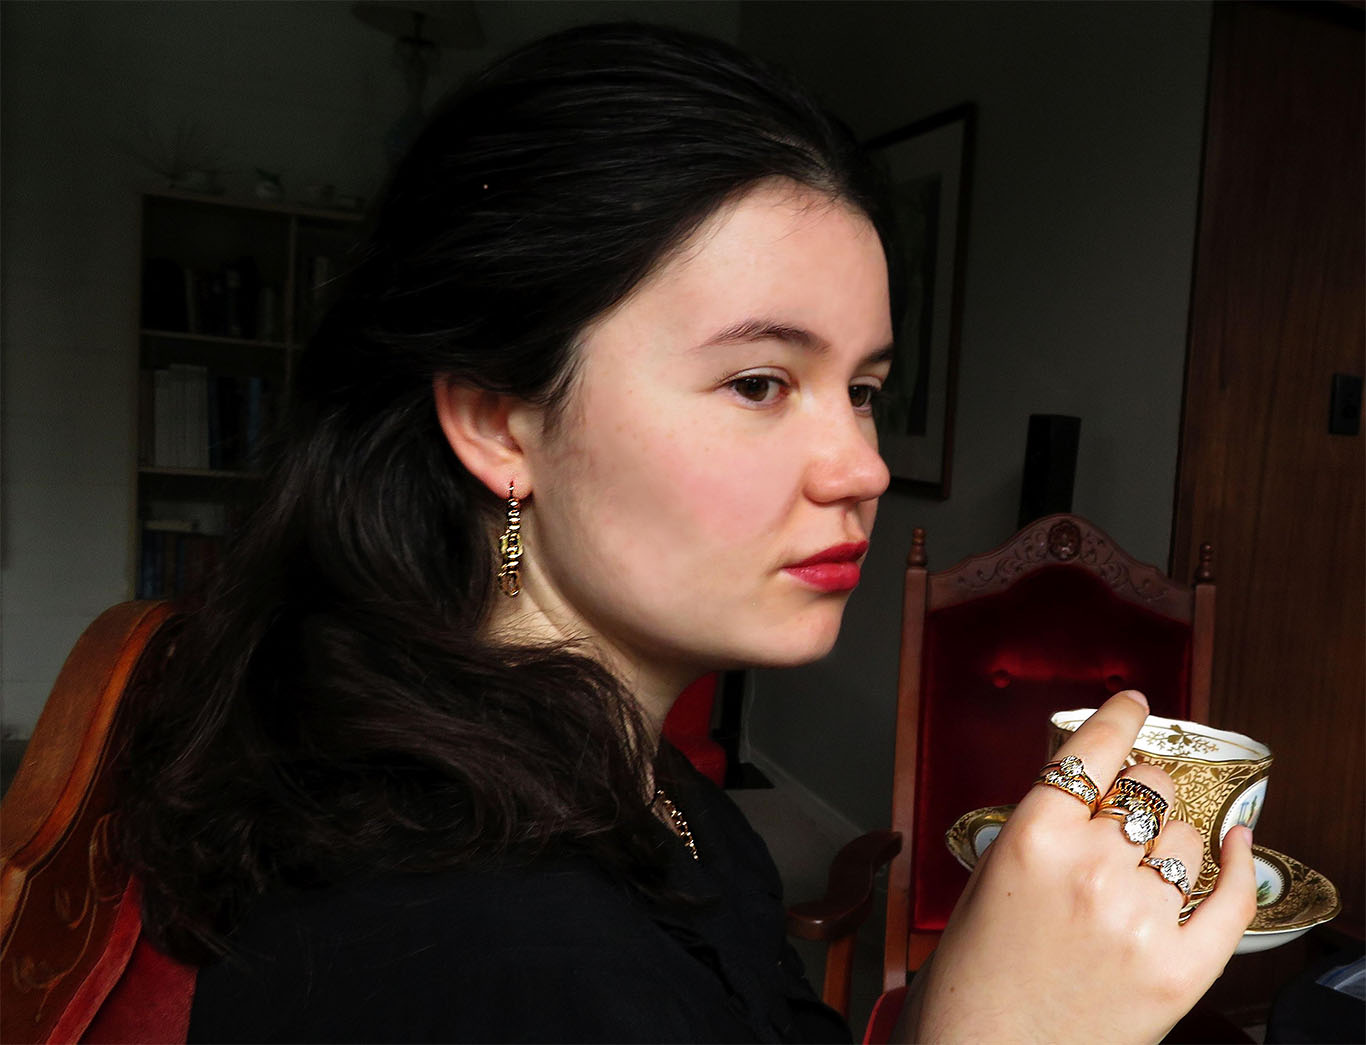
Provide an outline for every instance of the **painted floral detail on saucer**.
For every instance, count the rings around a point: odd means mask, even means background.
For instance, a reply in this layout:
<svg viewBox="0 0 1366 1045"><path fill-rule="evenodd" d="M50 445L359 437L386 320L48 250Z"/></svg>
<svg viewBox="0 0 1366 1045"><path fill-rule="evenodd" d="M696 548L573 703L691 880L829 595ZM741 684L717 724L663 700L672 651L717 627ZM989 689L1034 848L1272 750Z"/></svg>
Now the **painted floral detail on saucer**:
<svg viewBox="0 0 1366 1045"><path fill-rule="evenodd" d="M1253 953L1279 946L1301 936L1316 925L1329 921L1339 913L1341 906L1337 889L1326 877L1294 858L1254 843L1253 852L1257 884L1257 913L1234 953ZM958 818L945 834L945 844L957 861L970 872L975 867L983 852L995 841L1015 805L1001 805L974 810ZM1197 907L1204 897L1195 897L1185 914Z"/></svg>
<svg viewBox="0 0 1366 1045"><path fill-rule="evenodd" d="M1301 936L1311 928L1335 917L1342 910L1337 888L1325 877L1294 858L1254 843L1253 853L1257 884L1258 911L1236 953L1250 953L1271 948Z"/></svg>

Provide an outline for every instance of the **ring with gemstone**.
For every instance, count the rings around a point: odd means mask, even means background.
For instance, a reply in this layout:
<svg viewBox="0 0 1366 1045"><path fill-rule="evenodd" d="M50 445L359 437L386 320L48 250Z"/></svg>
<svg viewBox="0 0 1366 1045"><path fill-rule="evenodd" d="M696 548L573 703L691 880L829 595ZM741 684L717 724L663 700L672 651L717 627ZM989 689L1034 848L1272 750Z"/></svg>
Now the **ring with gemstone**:
<svg viewBox="0 0 1366 1045"><path fill-rule="evenodd" d="M1152 807L1159 817L1164 817L1168 809L1168 802L1158 791L1134 778L1121 776L1115 780L1111 792L1118 792L1145 802Z"/></svg>
<svg viewBox="0 0 1366 1045"><path fill-rule="evenodd" d="M1124 834L1127 840L1144 848L1145 854L1150 854L1157 837L1164 826L1168 805L1165 799L1153 789L1132 778L1120 777L1102 799L1095 815L1110 817L1121 821Z"/></svg>
<svg viewBox="0 0 1366 1045"><path fill-rule="evenodd" d="M1068 756L1064 758L1048 763L1043 767L1035 782L1055 787L1076 798L1088 807L1094 815L1100 792L1098 787L1086 772L1082 760L1076 756Z"/></svg>
<svg viewBox="0 0 1366 1045"><path fill-rule="evenodd" d="M1185 865L1182 861L1174 857L1158 858L1150 855L1146 855L1141 859L1141 863L1156 870L1164 880L1179 889L1185 899L1189 899L1192 888Z"/></svg>

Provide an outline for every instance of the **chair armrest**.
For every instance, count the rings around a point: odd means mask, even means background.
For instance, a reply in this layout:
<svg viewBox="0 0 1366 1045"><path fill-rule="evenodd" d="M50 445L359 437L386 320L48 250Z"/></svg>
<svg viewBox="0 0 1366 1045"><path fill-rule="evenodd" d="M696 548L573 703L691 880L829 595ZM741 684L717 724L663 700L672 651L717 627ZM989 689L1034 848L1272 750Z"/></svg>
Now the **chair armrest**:
<svg viewBox="0 0 1366 1045"><path fill-rule="evenodd" d="M818 900L801 903L788 907L787 932L791 935L810 940L829 941L851 934L862 924L871 909L876 873L897 855L903 846L900 832L882 830L867 833L847 844L837 853L831 864L825 896Z"/></svg>

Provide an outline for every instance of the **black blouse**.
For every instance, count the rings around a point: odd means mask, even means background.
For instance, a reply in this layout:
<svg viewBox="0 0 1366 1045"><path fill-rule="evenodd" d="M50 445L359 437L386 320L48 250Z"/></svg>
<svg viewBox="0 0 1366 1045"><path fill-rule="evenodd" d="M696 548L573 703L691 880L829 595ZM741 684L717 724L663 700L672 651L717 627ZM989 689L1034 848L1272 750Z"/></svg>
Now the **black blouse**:
<svg viewBox="0 0 1366 1045"><path fill-rule="evenodd" d="M766 848L735 805L700 775L687 771L671 795L689 822L701 859L695 862L671 834L671 885L692 896L714 898L698 906L665 910L648 904L583 860L558 860L519 870L390 876L323 890L274 895L260 904L234 937L237 955L200 971L191 1017L190 1042L343 1041L504 1042L849 1042L850 1030L814 995L784 934L785 912L778 875Z"/></svg>

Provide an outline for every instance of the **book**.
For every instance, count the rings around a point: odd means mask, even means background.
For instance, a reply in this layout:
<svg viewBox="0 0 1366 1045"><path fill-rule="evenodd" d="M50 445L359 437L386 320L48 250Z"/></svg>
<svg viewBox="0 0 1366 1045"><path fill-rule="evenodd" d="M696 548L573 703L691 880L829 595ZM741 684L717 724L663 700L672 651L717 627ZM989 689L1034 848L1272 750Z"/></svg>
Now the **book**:
<svg viewBox="0 0 1366 1045"><path fill-rule="evenodd" d="M149 531L144 528L141 539L141 554L136 598L142 599L153 599L161 597L161 560L163 536L160 532Z"/></svg>
<svg viewBox="0 0 1366 1045"><path fill-rule="evenodd" d="M157 466L173 467L177 402L176 388L172 373L168 368L159 368L153 372L153 452L152 463Z"/></svg>
<svg viewBox="0 0 1366 1045"><path fill-rule="evenodd" d="M278 312L279 290L273 286L261 286L257 298L257 322L256 337L262 340L276 342L283 340L279 327Z"/></svg>
<svg viewBox="0 0 1366 1045"><path fill-rule="evenodd" d="M209 469L209 454L210 438L208 424L208 369L203 366L195 366L190 369L188 378L190 402L189 407L189 444L188 467Z"/></svg>
<svg viewBox="0 0 1366 1045"><path fill-rule="evenodd" d="M150 518L143 521L143 531L158 533L184 533L195 534L201 532L201 524L198 519L188 518L183 519L163 518Z"/></svg>
<svg viewBox="0 0 1366 1045"><path fill-rule="evenodd" d="M139 372L138 397L138 465L151 465L155 463L155 371L143 368Z"/></svg>
<svg viewBox="0 0 1366 1045"><path fill-rule="evenodd" d="M265 429L265 380L258 375L246 379L246 390L243 417L244 466L250 469L256 467L258 460L258 452Z"/></svg>
<svg viewBox="0 0 1366 1045"><path fill-rule="evenodd" d="M201 333L199 310L199 301L198 280L196 275L190 268L184 268L183 273L183 283L185 326L182 328L191 333Z"/></svg>
<svg viewBox="0 0 1366 1045"><path fill-rule="evenodd" d="M170 259L162 257L150 257L144 263L143 272L141 326L147 329L171 331L189 330L186 308L187 302L185 291L186 272L180 265Z"/></svg>
<svg viewBox="0 0 1366 1045"><path fill-rule="evenodd" d="M211 374L207 378L206 386L207 404L207 466L212 469L223 469L227 467L224 462L223 445L224 437L222 417L219 398L219 387L227 379Z"/></svg>

